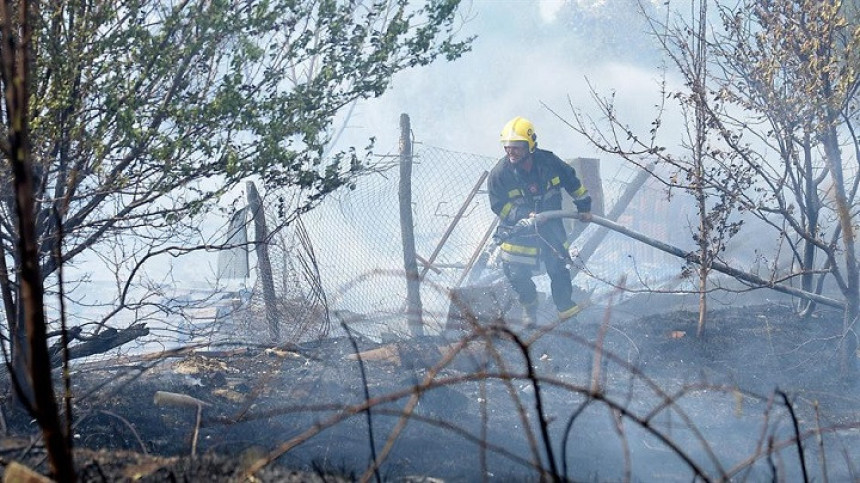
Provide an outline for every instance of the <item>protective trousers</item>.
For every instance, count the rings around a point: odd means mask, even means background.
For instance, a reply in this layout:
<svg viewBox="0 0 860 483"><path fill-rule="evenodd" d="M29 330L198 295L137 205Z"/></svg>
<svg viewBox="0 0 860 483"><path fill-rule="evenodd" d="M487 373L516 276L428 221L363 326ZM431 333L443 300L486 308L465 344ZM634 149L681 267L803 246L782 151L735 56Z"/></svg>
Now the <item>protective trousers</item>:
<svg viewBox="0 0 860 483"><path fill-rule="evenodd" d="M550 281L551 293L554 303L559 312L566 311L575 305L572 299L572 284L570 271L565 260L555 254L541 255ZM505 263L503 267L504 272L512 287L517 294L519 302L525 307L535 303L537 298L536 286L533 280L533 267L517 263Z"/></svg>

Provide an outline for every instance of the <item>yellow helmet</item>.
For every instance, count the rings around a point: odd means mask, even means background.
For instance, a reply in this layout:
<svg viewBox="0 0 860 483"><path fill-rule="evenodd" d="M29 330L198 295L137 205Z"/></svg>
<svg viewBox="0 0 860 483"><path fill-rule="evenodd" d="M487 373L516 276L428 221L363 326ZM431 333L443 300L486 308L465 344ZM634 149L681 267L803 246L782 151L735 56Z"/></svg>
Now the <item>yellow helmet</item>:
<svg viewBox="0 0 860 483"><path fill-rule="evenodd" d="M504 147L513 142L520 141L528 142L529 152L533 153L536 147L536 135L533 124L527 119L518 116L509 121L502 130L501 135L501 141Z"/></svg>

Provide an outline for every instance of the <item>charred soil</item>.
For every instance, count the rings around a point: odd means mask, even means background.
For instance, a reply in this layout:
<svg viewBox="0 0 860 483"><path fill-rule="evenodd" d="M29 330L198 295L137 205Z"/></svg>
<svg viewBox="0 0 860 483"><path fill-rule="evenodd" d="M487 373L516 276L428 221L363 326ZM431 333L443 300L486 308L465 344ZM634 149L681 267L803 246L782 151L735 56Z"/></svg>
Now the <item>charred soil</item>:
<svg viewBox="0 0 860 483"><path fill-rule="evenodd" d="M697 337L698 314L688 310L644 315L629 304L625 307L592 306L575 319L556 326L529 327L485 321L475 330L380 343L365 339L332 338L293 347L235 346L75 365L71 378L74 397L74 440L79 481L240 481L255 469L256 481L349 481L368 476L386 481L421 481L430 477L450 481L539 479L542 471L554 471L572 480L689 481L691 474L707 477L788 475L801 471L856 478L860 397L857 378L839 372L838 346L843 329L840 313L824 310L802 320L787 305L771 304L719 309L710 313L703 335ZM46 474L45 456L33 421L4 407L8 430L0 445L0 470L15 460ZM726 432L735 427L755 426L748 439ZM669 457L673 464L655 467L652 452ZM798 445L815 464L795 460ZM373 457L385 459L377 470L368 469ZM835 461L825 449L834 447Z"/></svg>

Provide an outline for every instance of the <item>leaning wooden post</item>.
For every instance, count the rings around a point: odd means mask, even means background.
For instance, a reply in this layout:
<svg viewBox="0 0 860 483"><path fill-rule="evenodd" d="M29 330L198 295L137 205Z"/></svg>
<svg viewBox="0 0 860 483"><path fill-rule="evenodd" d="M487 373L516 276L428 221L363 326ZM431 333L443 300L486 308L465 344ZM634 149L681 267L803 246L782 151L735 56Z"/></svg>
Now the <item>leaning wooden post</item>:
<svg viewBox="0 0 860 483"><path fill-rule="evenodd" d="M405 113L400 116L400 171L399 194L401 232L404 262L404 267L407 283L407 321L412 336L423 336L422 311L422 305L420 295L420 279L417 267L414 236L414 227L411 196L412 154L411 131L409 116Z"/></svg>
<svg viewBox="0 0 860 483"><path fill-rule="evenodd" d="M257 257L258 272L262 285L266 320L269 330L270 339L274 342L278 342L280 338L279 326L272 270L268 248L268 232L261 200L257 190L253 182L249 181L246 184L249 209L254 221L255 232L254 237L254 244Z"/></svg>
<svg viewBox="0 0 860 483"><path fill-rule="evenodd" d="M575 169L579 178L588 191L592 199L592 213L599 216L604 216L604 196L600 171L600 163L599 159L591 158L575 158L571 160L566 160L568 164L572 165ZM568 235L568 241L576 240L584 231L585 227L581 224L574 224L572 220L565 220L565 225ZM574 207L573 200L567 196L563 196L563 209L571 209Z"/></svg>

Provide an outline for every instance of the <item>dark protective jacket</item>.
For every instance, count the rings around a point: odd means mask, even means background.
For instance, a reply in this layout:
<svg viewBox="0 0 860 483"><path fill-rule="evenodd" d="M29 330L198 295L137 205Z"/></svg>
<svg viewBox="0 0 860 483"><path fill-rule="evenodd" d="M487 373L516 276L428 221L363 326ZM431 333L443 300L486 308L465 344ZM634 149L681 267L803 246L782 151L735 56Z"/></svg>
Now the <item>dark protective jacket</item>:
<svg viewBox="0 0 860 483"><path fill-rule="evenodd" d="M532 156L532 168L528 172L510 163L507 157L500 159L490 173L488 179L488 191L491 209L501 219L494 239L500 245L502 259L508 262L520 263L539 267L541 252L548 250L564 258L568 257L568 247L567 236L562 219L549 220L531 229L525 230L514 228L518 221L529 217L529 214L562 209L562 188L570 194L579 213L591 212L591 198L578 177L574 168L548 150L536 149Z"/></svg>

